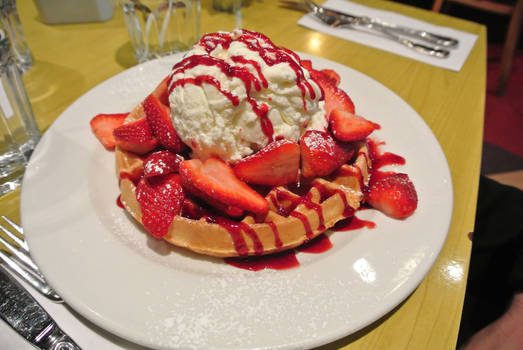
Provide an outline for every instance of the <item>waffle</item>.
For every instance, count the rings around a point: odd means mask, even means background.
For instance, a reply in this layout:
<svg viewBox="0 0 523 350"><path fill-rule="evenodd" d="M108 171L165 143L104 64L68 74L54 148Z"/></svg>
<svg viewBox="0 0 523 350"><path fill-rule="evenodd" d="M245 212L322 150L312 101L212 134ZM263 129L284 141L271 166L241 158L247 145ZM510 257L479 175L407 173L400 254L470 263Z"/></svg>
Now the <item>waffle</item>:
<svg viewBox="0 0 523 350"><path fill-rule="evenodd" d="M172 244L202 254L219 257L230 257L269 254L293 248L309 241L331 227L340 220L353 215L354 211L358 209L363 199L362 191L369 178L370 160L367 143L362 141L355 143L355 154L349 164L345 164L328 177L314 179L301 188L293 190L291 186L279 186L271 189L265 197L269 204L269 212L262 218L249 215L238 222L220 217L203 217L199 219L192 219L178 215L174 218L167 234L162 238ZM141 157L117 147L115 153L117 175L121 192L121 203L134 219L141 223L142 212L135 193L136 187L133 179L120 174L140 174L143 168L143 162ZM126 123L146 115L140 104L127 116Z"/></svg>

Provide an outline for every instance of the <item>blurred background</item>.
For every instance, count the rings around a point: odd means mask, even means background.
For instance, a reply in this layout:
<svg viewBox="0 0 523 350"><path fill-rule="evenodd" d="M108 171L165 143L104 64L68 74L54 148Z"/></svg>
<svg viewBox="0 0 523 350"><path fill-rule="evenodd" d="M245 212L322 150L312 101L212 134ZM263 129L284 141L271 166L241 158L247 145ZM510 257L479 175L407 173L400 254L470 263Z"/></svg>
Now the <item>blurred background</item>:
<svg viewBox="0 0 523 350"><path fill-rule="evenodd" d="M487 78L483 152L481 173L501 183L514 186L523 189L523 35L519 36L517 43L511 71L504 94L498 95L496 89L503 48L509 25L509 17L444 0L440 12L448 15L465 19L487 25L488 47ZM430 10L435 2L434 0L393 0L393 1ZM515 5L518 0L497 0L492 2L503 5Z"/></svg>

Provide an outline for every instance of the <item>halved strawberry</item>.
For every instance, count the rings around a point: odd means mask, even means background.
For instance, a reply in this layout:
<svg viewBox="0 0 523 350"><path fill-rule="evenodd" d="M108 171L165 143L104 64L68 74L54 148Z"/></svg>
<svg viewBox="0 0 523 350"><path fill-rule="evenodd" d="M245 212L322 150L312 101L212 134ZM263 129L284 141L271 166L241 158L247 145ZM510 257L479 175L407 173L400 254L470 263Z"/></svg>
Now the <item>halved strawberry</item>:
<svg viewBox="0 0 523 350"><path fill-rule="evenodd" d="M171 173L178 172L179 165L184 159L183 157L177 154L171 152L167 150L161 150L163 151L158 151L151 154L145 159L144 164L144 176L149 178L154 176L163 175Z"/></svg>
<svg viewBox="0 0 523 350"><path fill-rule="evenodd" d="M336 86L340 85L341 79L338 73L331 69L324 69L320 71L322 73L329 78L332 83Z"/></svg>
<svg viewBox="0 0 523 350"><path fill-rule="evenodd" d="M362 117L354 115L354 114L341 109L337 109L332 111L329 117L329 122L332 134L337 139L341 141L355 141L364 139L375 130L380 128L379 124L374 123Z"/></svg>
<svg viewBox="0 0 523 350"><path fill-rule="evenodd" d="M191 193L205 200L216 201L228 206L236 207L248 211L258 214L265 214L268 210L268 203L263 197L245 183L236 177L232 168L225 162L217 158L212 157L203 162L198 159L187 160L181 163L179 169L183 186Z"/></svg>
<svg viewBox="0 0 523 350"><path fill-rule="evenodd" d="M152 93L161 103L168 107L169 107L169 101L168 96L169 98L168 87L168 78L170 77L165 77L155 89Z"/></svg>
<svg viewBox="0 0 523 350"><path fill-rule="evenodd" d="M114 150L115 146L115 139L113 135L113 130L122 125L128 113L123 113L121 114L98 114L90 121L90 125L93 132L98 139L107 150Z"/></svg>
<svg viewBox="0 0 523 350"><path fill-rule="evenodd" d="M113 134L115 138L116 145L117 145L124 150L140 154L144 154L154 149L158 144L158 140L153 135L146 119L144 117L123 125L113 130Z"/></svg>
<svg viewBox="0 0 523 350"><path fill-rule="evenodd" d="M143 107L146 114L146 118L151 128L153 134L164 147L173 152L178 153L182 152L186 147L184 143L182 142L173 126L170 117L170 108L160 102L161 101L151 93L143 102Z"/></svg>
<svg viewBox="0 0 523 350"><path fill-rule="evenodd" d="M175 216L180 214L184 199L184 192L178 174L167 174L169 175L160 176L148 179L142 178L138 184L136 190L136 197L142 212L142 223L149 233L155 237L160 238L166 235Z"/></svg>
<svg viewBox="0 0 523 350"><path fill-rule="evenodd" d="M273 142L254 154L238 161L234 167L235 174L241 179L249 183L263 185L269 185L276 186L296 182L298 175L300 155L300 147L296 142L286 139L282 139Z"/></svg>
<svg viewBox="0 0 523 350"><path fill-rule="evenodd" d="M329 175L350 159L354 151L351 145L340 142L333 139L328 132L309 130L302 137L300 142L302 175L307 178Z"/></svg>
<svg viewBox="0 0 523 350"><path fill-rule="evenodd" d="M349 96L344 91L340 89L333 83L331 78L323 73L319 71L312 71L311 75L313 78L323 90L324 94L326 115L329 116L332 110L337 109L341 109L351 113L355 113L355 108L353 103Z"/></svg>
<svg viewBox="0 0 523 350"><path fill-rule="evenodd" d="M365 196L367 202L374 208L379 210L388 216L398 219L403 219L411 215L417 207L418 200L416 191L414 186L407 174L398 173L378 179L370 184Z"/></svg>

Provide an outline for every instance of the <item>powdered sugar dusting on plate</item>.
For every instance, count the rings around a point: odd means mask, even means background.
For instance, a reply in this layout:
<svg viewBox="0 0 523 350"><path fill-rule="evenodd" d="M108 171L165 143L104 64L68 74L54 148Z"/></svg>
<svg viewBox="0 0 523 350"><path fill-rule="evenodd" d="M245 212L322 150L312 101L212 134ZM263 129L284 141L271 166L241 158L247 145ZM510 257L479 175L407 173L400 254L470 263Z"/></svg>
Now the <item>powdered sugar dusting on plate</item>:
<svg viewBox="0 0 523 350"><path fill-rule="evenodd" d="M148 322L146 331L151 337L151 343L169 339L168 348L206 348L210 346L222 348L247 348L260 346L260 336L266 332L272 333L274 339L289 339L288 331L291 327L295 334L290 341L297 342L313 339L340 322L347 322L346 313L342 312L338 314L332 313L333 304L344 304L346 309L346 295L340 295L339 288L329 288L329 284L340 284L335 280L326 281L323 277L267 270L258 272L252 272L240 270L230 270L229 272L215 277L204 276L197 282L206 286L193 294L180 297L170 298L171 311L151 310L159 318ZM236 334L239 336L224 338L223 334ZM325 312L329 312L329 319L324 318ZM278 346L275 342L267 346Z"/></svg>

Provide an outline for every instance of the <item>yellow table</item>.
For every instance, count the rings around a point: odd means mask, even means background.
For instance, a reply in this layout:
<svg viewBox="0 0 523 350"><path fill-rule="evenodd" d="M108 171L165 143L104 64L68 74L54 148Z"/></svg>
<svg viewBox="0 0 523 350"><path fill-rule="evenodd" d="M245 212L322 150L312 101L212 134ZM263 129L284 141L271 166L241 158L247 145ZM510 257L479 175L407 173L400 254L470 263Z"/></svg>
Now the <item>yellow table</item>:
<svg viewBox="0 0 523 350"><path fill-rule="evenodd" d="M278 45L333 60L358 70L384 84L407 102L423 117L438 139L449 162L454 188L454 205L452 222L446 243L432 270L410 297L390 313L370 326L354 334L322 347L326 349L454 349L458 333L471 248L467 234L473 230L480 166L486 78L486 28L478 24L394 3L377 0L365 1L365 5L391 10L440 25L449 26L479 35L471 54L460 72L452 72L306 29L296 24L302 13L277 7L277 1L252 1L243 11L243 27L265 33ZM22 24L35 60L35 66L24 78L39 126L44 132L64 109L80 96L102 81L135 64L121 12L117 8L114 18L106 22L82 24L47 25L42 22L32 1L17 1ZM232 16L214 11L209 0L202 0L202 33L232 28ZM0 198L0 213L19 221L19 190Z"/></svg>

